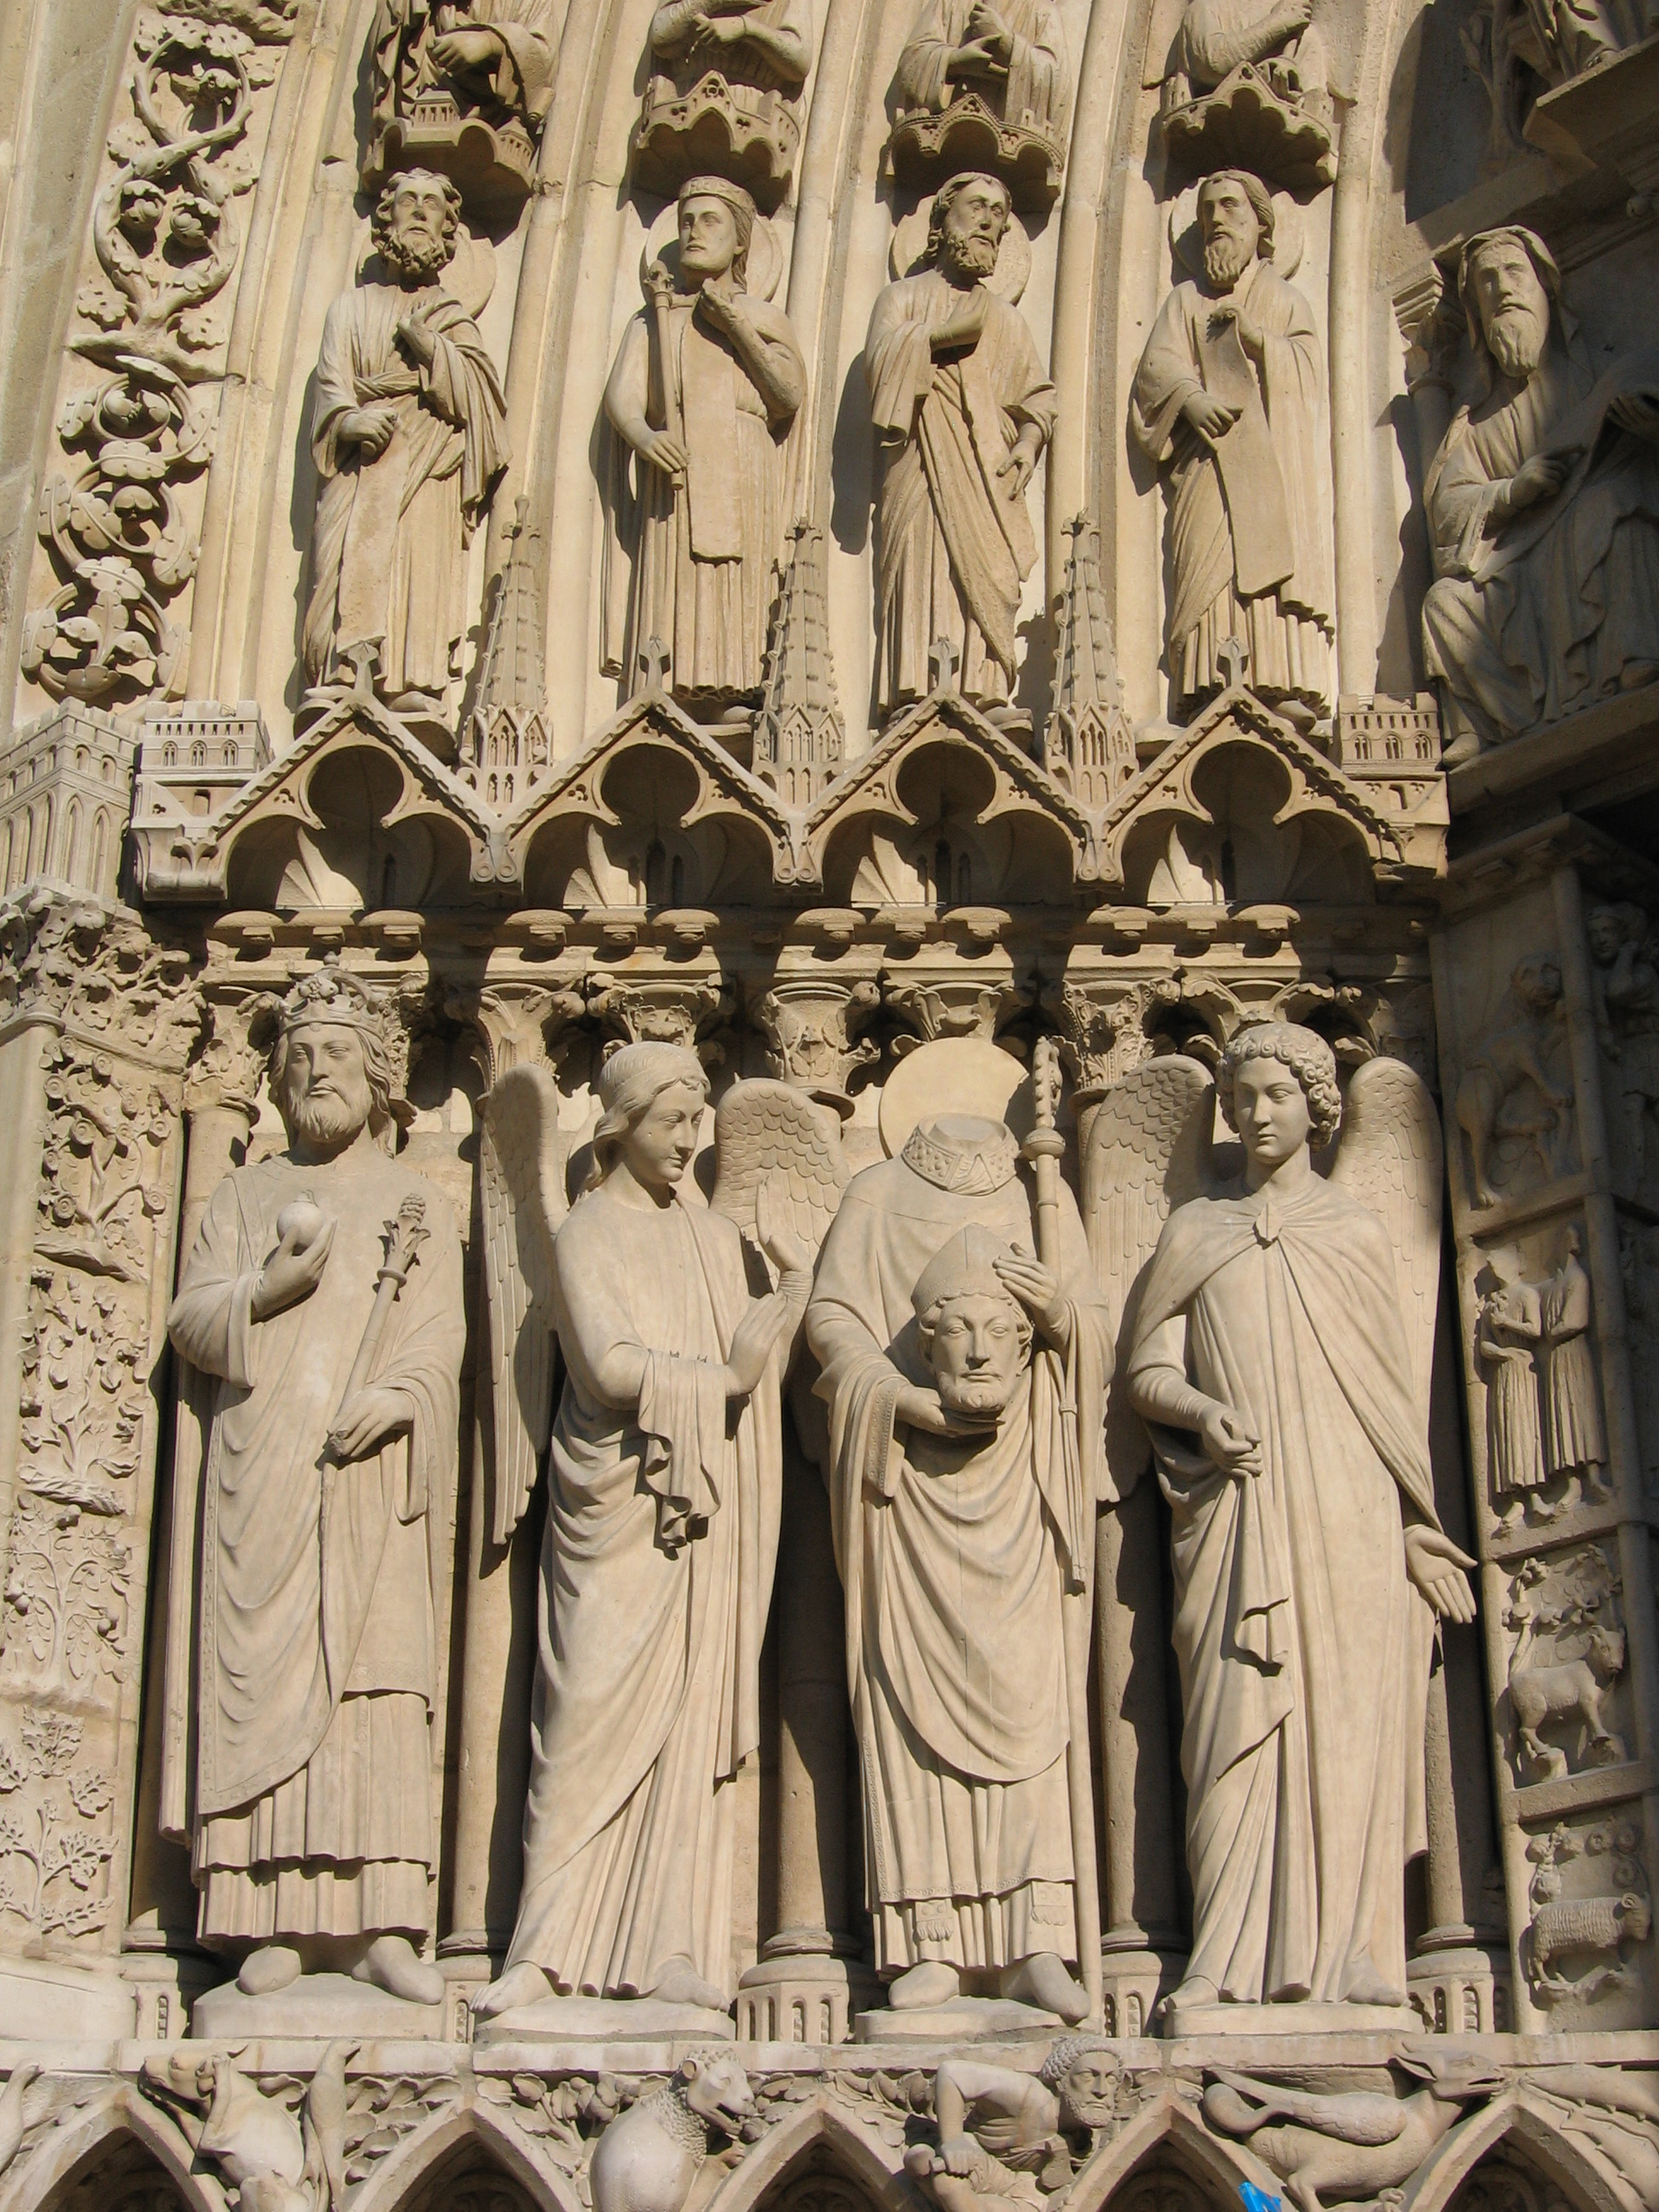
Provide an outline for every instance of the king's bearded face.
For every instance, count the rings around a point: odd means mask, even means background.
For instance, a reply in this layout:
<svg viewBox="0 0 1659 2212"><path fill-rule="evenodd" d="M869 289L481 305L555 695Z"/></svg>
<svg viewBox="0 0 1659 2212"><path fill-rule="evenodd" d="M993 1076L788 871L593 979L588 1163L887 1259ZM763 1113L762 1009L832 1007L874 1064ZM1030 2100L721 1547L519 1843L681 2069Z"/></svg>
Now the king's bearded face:
<svg viewBox="0 0 1659 2212"><path fill-rule="evenodd" d="M945 1410L988 1425L999 1419L1012 1401L1026 1364L1030 1334L1020 1308L1008 1293L968 1289L945 1298L934 1310L922 1333L923 1349Z"/></svg>
<svg viewBox="0 0 1659 2212"><path fill-rule="evenodd" d="M406 286L430 283L446 269L453 257L455 219L446 193L437 185L400 185L379 239L380 256L390 270Z"/></svg>
<svg viewBox="0 0 1659 2212"><path fill-rule="evenodd" d="M1231 177L1211 180L1199 195L1198 214L1206 277L1211 288L1218 292L1230 291L1258 256L1262 227L1245 189Z"/></svg>
<svg viewBox="0 0 1659 2212"><path fill-rule="evenodd" d="M1541 361L1549 332L1549 297L1528 253L1518 241L1503 240L1483 248L1471 270L1471 282L1486 344L1501 374L1514 383L1525 383L1534 374Z"/></svg>
<svg viewBox="0 0 1659 2212"><path fill-rule="evenodd" d="M356 1029L339 1024L307 1024L292 1031L285 1041L284 1058L277 1087L277 1104L291 1137L325 1152L339 1149L352 1140L368 1123L374 1101L362 1039Z"/></svg>

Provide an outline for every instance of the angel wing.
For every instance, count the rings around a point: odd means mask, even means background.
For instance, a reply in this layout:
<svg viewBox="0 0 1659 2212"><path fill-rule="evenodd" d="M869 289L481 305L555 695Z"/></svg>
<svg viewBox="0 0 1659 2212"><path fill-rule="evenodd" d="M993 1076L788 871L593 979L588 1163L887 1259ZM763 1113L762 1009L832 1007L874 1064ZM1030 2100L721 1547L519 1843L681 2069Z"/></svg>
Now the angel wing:
<svg viewBox="0 0 1659 2212"><path fill-rule="evenodd" d="M1417 1074L1400 1060L1379 1055L1357 1068L1347 1086L1340 1142L1329 1182L1382 1218L1399 1263L1418 1405L1427 1419L1442 1268L1441 1235L1443 1170L1441 1127L1431 1093Z"/></svg>
<svg viewBox="0 0 1659 2212"><path fill-rule="evenodd" d="M485 1285L489 1310L495 1433L495 1541L505 1544L520 1521L536 1480L541 1452L550 1434L556 1346L553 1322L553 1237L568 1208L564 1188L565 1145L559 1133L557 1086L545 1065L520 1065L501 1076L484 1101L481 1149L481 1181Z"/></svg>
<svg viewBox="0 0 1659 2212"><path fill-rule="evenodd" d="M796 1234L817 1255L848 1179L838 1114L787 1083L765 1078L738 1081L725 1094L716 1109L714 1135L718 1168L712 1206L734 1221L757 1243L757 1200L762 1184L771 1183L775 1203L787 1198Z"/></svg>
<svg viewBox="0 0 1659 2212"><path fill-rule="evenodd" d="M1170 1212L1204 1193L1211 1168L1214 1093L1211 1074L1197 1060L1183 1055L1168 1055L1146 1061L1110 1088L1095 1111L1085 1139L1081 1164L1083 1211L1096 1276L1118 1321L1118 1364L1121 1368L1133 1334L1139 1284ZM1140 1425L1115 1389L1108 1400L1107 1462L1121 1496L1133 1489L1149 1461L1148 1440Z"/></svg>

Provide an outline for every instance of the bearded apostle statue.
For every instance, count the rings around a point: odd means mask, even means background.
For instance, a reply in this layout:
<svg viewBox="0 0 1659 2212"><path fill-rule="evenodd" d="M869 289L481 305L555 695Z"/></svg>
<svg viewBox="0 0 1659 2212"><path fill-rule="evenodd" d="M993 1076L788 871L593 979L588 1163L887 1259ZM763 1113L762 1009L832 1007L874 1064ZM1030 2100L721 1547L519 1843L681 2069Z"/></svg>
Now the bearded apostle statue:
<svg viewBox="0 0 1659 2212"><path fill-rule="evenodd" d="M307 1972L347 1972L412 2003L440 2002L444 1981L416 1953L431 1924L433 1712L438 1680L434 1601L453 1505L465 1322L460 1241L444 1198L381 1148L394 1119L390 1051L381 1015L363 988L340 970L323 969L289 994L269 1072L288 1136L285 1152L227 1176L210 1199L167 1322L179 1355L216 1385L195 1528L184 1497L174 1560L199 1560L194 1584L177 1592L194 1614L171 1639L163 1820L188 1832L204 1947L238 1960L243 1992L268 1996Z"/></svg>
<svg viewBox="0 0 1659 2212"><path fill-rule="evenodd" d="M881 465L878 505L878 704L884 718L934 688L929 657L941 641L953 648L962 695L995 714L1006 714L1017 673L1017 625L1022 588L1037 556L1025 495L1054 428L1059 403L1021 313L990 287L1012 213L1008 188L995 177L969 173L951 179L933 199L924 269L887 285L876 301L864 358Z"/></svg>
<svg viewBox="0 0 1659 2212"><path fill-rule="evenodd" d="M528 1332L521 1354L494 1321L501 1371L532 1367L548 1378L547 1331L556 1331L566 1377L551 1428L521 1899L503 1973L474 2007L486 2021L556 1998L641 1999L720 2014L731 2002L731 1916L738 1769L759 1744L759 1661L770 1597L781 1496L780 1377L810 1285L810 1253L761 1200L759 1239L781 1274L777 1291L751 1297L744 1239L732 1218L679 1195L702 1127L708 1082L695 1054L667 1042L638 1042L618 1049L602 1069L591 1185L554 1231L545 1211L557 1104L545 1069L518 1069L489 1113L491 1156L514 1188L491 1242L501 1250L546 1250L545 1304L517 1296L499 1259L489 1261L492 1304L502 1297Z"/></svg>
<svg viewBox="0 0 1659 2212"><path fill-rule="evenodd" d="M461 201L453 184L415 169L398 175L382 191L374 217L374 241L388 281L366 283L336 299L325 319L312 426L312 449L319 483L303 639L305 672L313 686L336 680L357 647L378 647L377 690L395 710L412 719L438 750L453 749L447 691L460 673L459 648L473 610L466 589L466 548L507 461L503 392L474 319L445 280L456 252Z"/></svg>
<svg viewBox="0 0 1659 2212"><path fill-rule="evenodd" d="M1077 1670L1086 1669L1086 1592L1103 1474L1102 1406L1111 1360L1110 1319L1093 1280L1075 1200L1056 1188L1053 1249L1039 1259L1036 1208L1014 1136L1003 1123L962 1114L919 1124L895 1157L854 1176L830 1229L806 1318L830 1416L831 1522L846 1599L848 1669L863 1784L866 1881L878 1968L896 2010L929 2009L967 1996L1008 1998L1075 2021L1084 2017L1078 1882L1096 1878L1078 1863L1073 1790L1090 1787ZM1068 1609L1082 1606L1083 1638L1068 1634Z"/></svg>
<svg viewBox="0 0 1659 2212"><path fill-rule="evenodd" d="M659 644L667 658L664 684L685 709L709 722L744 720L760 701L769 614L785 517L785 439L806 393L805 362L787 315L746 285L758 217L750 193L719 177L697 177L679 191L678 275L657 262L649 272L650 305L629 324L606 387L604 410L617 441L608 463L605 668L634 694L654 681L647 649Z"/></svg>
<svg viewBox="0 0 1659 2212"><path fill-rule="evenodd" d="M1473 1620L1468 1559L1441 1529L1428 1448L1428 1407L1440 1264L1441 1152L1434 1103L1404 1064L1378 1058L1355 1072L1345 1108L1331 1048L1310 1029L1269 1022L1241 1030L1218 1064L1213 1098L1243 1142L1243 1182L1177 1203L1133 1293L1121 1390L1146 1425L1173 1525L1174 1644L1181 1674L1194 1933L1187 1978L1170 2001L1176 2034L1221 2025L1214 2007L1303 2000L1397 2009L1407 2003L1404 1865L1425 1847L1425 1722L1433 1616ZM1176 1133L1210 1110L1209 1079L1194 1061L1151 1062L1103 1101L1091 1133L1092 1180L1103 1191L1148 1194L1156 1206L1181 1173ZM1311 1158L1347 1123L1328 1177ZM1147 1128L1168 1131L1170 1151L1148 1163Z"/></svg>
<svg viewBox="0 0 1659 2212"><path fill-rule="evenodd" d="M1258 179L1244 171L1221 171L1206 179L1196 195L1203 277L1179 283L1162 307L1137 371L1131 402L1131 431L1165 477L1170 570L1166 639L1173 713L1186 720L1225 684L1222 650L1234 638L1247 647L1250 689L1304 726L1330 712L1334 592L1330 530L1329 445L1322 351L1307 300L1272 268L1276 222L1272 198Z"/></svg>
<svg viewBox="0 0 1659 2212"><path fill-rule="evenodd" d="M1555 721L1607 697L1659 678L1659 361L1621 356L1599 364L1564 303L1556 262L1534 233L1513 228L1483 233L1465 245L1459 283L1481 393L1457 411L1427 475L1424 493L1437 574L1424 602L1425 665L1441 681L1457 725L1446 758L1455 765L1480 749Z"/></svg>

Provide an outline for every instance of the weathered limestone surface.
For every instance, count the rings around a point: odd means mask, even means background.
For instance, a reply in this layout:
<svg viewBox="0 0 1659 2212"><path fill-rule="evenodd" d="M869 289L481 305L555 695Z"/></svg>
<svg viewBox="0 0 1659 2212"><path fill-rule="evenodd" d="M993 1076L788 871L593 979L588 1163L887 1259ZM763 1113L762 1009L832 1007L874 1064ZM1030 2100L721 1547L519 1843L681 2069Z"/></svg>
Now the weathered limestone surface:
<svg viewBox="0 0 1659 2212"><path fill-rule="evenodd" d="M1071 0L0 0L0 2212L1650 2212L1659 2185L1659 21L1636 6Z"/></svg>

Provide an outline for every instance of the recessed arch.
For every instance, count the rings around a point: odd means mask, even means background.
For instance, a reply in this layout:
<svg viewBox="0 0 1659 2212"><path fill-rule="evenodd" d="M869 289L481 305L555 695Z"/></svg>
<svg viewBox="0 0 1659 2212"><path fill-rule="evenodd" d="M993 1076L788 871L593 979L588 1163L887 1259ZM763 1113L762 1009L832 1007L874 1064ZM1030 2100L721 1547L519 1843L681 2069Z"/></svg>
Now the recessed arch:
<svg viewBox="0 0 1659 2212"><path fill-rule="evenodd" d="M0 2212L221 2212L221 2201L210 2196L191 2171L192 2155L182 2135L133 2089L125 2083L54 2128L40 2144L21 2155L0 2185Z"/></svg>
<svg viewBox="0 0 1659 2212"><path fill-rule="evenodd" d="M456 2191L476 2178L518 2194L524 2212L585 2212L572 2181L542 2158L528 2138L489 2103L469 2095L442 2109L395 2150L364 2184L353 2205L353 2212L445 2212Z"/></svg>
<svg viewBox="0 0 1659 2212"><path fill-rule="evenodd" d="M1243 2146L1213 2138L1186 2105L1167 2094L1142 2111L1085 2167L1073 2185L1066 2212L1152 2212L1138 2200L1157 2175L1165 2172L1187 2183L1189 2194L1214 2212L1238 2212L1240 2184L1250 2183L1271 2197L1282 2196L1282 2185Z"/></svg>
<svg viewBox="0 0 1659 2212"><path fill-rule="evenodd" d="M848 2193L888 2212L915 2203L911 2186L902 2170L902 2146L891 2147L848 2118L823 2093L805 2102L764 2138L714 2195L705 2212L754 2212L762 2206L773 2212L784 2196L811 2175L826 2182L836 2177L845 2183Z"/></svg>
<svg viewBox="0 0 1659 2212"><path fill-rule="evenodd" d="M1575 2212L1631 2212L1632 2203L1549 2117L1528 2103L1524 2084L1516 2093L1495 2100L1449 2132L1417 2172L1408 2198L1409 2212L1474 2212L1483 2193L1477 2191L1465 2206L1464 2190L1483 2169L1490 2173L1509 2161L1534 2173L1558 2191Z"/></svg>

